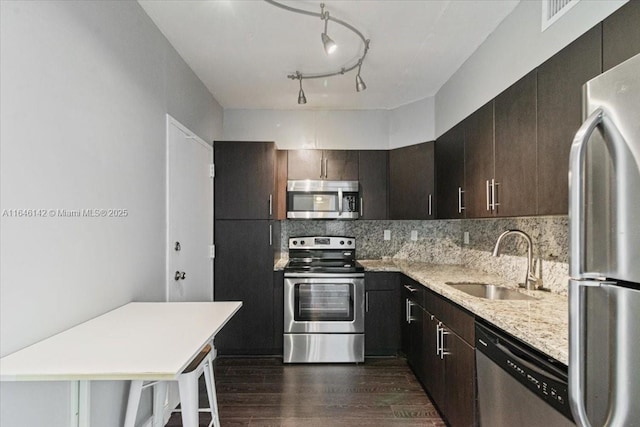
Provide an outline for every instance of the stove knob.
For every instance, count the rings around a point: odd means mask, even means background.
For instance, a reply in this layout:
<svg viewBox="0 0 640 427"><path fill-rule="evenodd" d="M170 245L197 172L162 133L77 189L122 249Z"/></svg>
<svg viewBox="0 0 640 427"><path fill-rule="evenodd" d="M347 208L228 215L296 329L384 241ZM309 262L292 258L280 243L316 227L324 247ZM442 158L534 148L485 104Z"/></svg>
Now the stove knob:
<svg viewBox="0 0 640 427"><path fill-rule="evenodd" d="M353 243L349 240L348 242L347 240L347 244L350 245Z"/></svg>
<svg viewBox="0 0 640 427"><path fill-rule="evenodd" d="M295 239L293 242L293 245L297 245L298 243Z"/></svg>
<svg viewBox="0 0 640 427"><path fill-rule="evenodd" d="M303 239L300 243L301 245L305 245L305 241Z"/></svg>
<svg viewBox="0 0 640 427"><path fill-rule="evenodd" d="M345 242L342 240L341 242L340 240L340 245L344 245Z"/></svg>

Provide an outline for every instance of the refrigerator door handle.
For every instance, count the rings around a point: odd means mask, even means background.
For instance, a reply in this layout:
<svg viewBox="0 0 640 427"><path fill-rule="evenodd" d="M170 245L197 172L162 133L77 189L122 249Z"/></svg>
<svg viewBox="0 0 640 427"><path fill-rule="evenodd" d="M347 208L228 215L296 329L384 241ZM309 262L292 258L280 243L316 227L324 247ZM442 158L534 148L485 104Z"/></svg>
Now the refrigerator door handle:
<svg viewBox="0 0 640 427"><path fill-rule="evenodd" d="M585 336L586 332L585 327L586 316L585 309L585 297L582 291L586 287L595 287L600 286L601 282L591 281L585 281L569 280L569 396L570 404L576 423L582 427L591 427L591 424L586 413L585 403L585 367L583 363L586 349Z"/></svg>
<svg viewBox="0 0 640 427"><path fill-rule="evenodd" d="M570 220L569 247L569 275L572 277L583 277L584 270L585 250L585 203L584 170L587 145L592 133L603 120L604 113L602 109L598 108L587 118L577 132L571 145L569 167L569 216Z"/></svg>

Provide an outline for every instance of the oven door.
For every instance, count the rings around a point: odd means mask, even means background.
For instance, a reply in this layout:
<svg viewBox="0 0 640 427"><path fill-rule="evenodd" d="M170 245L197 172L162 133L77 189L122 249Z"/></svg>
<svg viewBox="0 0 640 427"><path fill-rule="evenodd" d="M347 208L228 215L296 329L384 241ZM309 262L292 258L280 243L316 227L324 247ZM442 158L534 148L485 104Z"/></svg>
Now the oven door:
<svg viewBox="0 0 640 427"><path fill-rule="evenodd" d="M331 275L325 274L320 277L285 277L284 302L284 333L364 333L364 277L345 277L345 275Z"/></svg>

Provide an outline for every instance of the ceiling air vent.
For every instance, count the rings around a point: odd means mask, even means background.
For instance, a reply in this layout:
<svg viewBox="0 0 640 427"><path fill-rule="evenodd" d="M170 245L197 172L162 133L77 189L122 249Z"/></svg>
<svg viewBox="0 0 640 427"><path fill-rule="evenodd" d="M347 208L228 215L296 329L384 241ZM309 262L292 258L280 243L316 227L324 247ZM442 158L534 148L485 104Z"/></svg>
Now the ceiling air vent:
<svg viewBox="0 0 640 427"><path fill-rule="evenodd" d="M555 22L576 4L581 0L542 0L542 31L544 31Z"/></svg>

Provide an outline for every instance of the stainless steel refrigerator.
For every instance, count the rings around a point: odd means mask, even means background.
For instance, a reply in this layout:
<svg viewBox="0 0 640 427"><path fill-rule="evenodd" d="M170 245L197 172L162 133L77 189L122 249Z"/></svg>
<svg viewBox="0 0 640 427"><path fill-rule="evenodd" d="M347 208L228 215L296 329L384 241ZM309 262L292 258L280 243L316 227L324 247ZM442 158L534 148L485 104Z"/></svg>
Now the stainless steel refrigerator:
<svg viewBox="0 0 640 427"><path fill-rule="evenodd" d="M640 426L640 54L584 84L583 90L583 113L585 120L575 137L571 147L569 171L569 229L570 268L569 295L569 384L570 402L576 423L580 426L603 427L623 427Z"/></svg>

